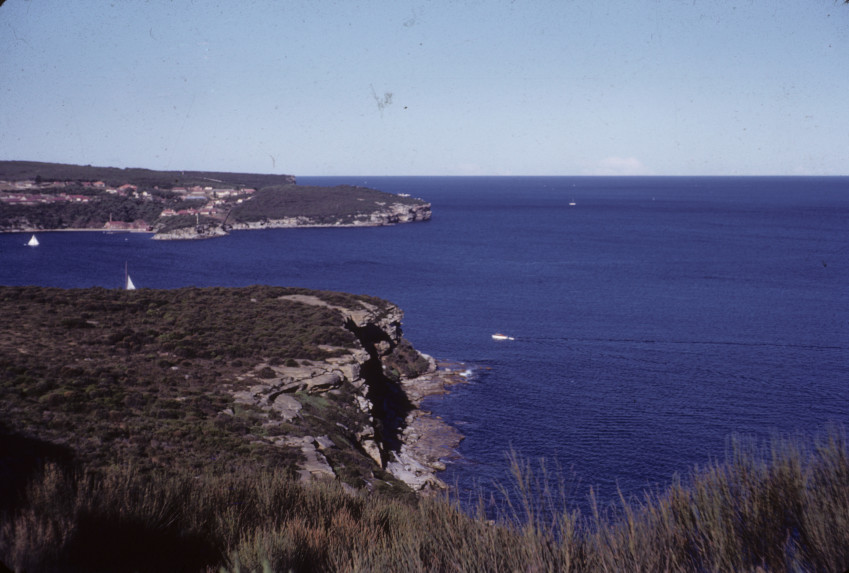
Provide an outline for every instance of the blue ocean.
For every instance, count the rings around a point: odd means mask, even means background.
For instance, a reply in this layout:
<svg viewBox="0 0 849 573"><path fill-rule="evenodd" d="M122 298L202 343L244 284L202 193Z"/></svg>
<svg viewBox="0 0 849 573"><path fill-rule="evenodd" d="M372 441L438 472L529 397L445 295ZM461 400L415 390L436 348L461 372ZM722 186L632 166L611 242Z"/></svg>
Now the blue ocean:
<svg viewBox="0 0 849 573"><path fill-rule="evenodd" d="M0 284L72 287L120 287L126 262L137 287L238 286L260 283L371 294L393 301L405 310L404 333L419 350L442 360L466 363L474 375L447 396L429 399L425 406L461 431L465 438L441 478L466 492L478 487L487 492L508 479L507 451L557 464L577 481L576 496L585 497L591 485L603 501L668 484L673 474L724 456L728 437L737 434L766 439L776 433L817 433L831 423L849 423L849 178L300 177L303 184L355 184L423 198L433 204L433 219L425 223L376 228L292 229L235 232L229 237L197 242L159 242L141 234L41 232L39 249L24 248L25 235L0 234ZM494 332L507 334L516 340L495 342Z"/></svg>

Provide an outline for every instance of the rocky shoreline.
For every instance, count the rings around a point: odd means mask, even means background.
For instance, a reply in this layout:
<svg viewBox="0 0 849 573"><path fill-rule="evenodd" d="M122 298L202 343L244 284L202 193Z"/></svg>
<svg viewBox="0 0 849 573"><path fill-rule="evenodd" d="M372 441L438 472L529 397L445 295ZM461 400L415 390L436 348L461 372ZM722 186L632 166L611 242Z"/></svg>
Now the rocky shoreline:
<svg viewBox="0 0 849 573"><path fill-rule="evenodd" d="M421 409L421 402L425 397L449 393L449 386L465 382L465 378L452 365L438 364L434 371L421 377L402 381L402 387L416 408L407 415L400 450L394 453L394 460L387 465L388 471L415 490L427 493L439 490L446 489L447 485L437 477L437 473L446 469L445 461L459 456L456 450L463 438L459 431L428 411Z"/></svg>
<svg viewBox="0 0 849 573"><path fill-rule="evenodd" d="M302 406L296 394L320 395L339 393L343 384L350 383L356 391L354 398L358 407L367 417L368 423L358 428L344 428L362 450L380 467L415 491L426 494L444 489L447 485L435 475L446 468L443 460L456 456L456 449L463 437L457 430L419 406L425 397L447 393L451 385L466 381L459 368L452 364L439 364L431 357L415 352L427 362L426 372L412 378L402 377L390 391L376 392L373 374L376 360L380 371L388 370L386 359L402 340L400 325L403 312L393 305L388 311L361 302L361 309L332 307L343 312L352 330L357 333L362 347L348 354L303 366L261 364L234 384L231 391L235 402L272 413L265 422L270 430L298 416ZM266 444L299 449L304 457L297 471L302 481L338 478L324 455L328 450L339 446L326 436L277 436L266 439ZM324 300L308 295L292 295L284 298L308 305L329 306ZM397 443L391 443L385 432L393 415L400 430Z"/></svg>
<svg viewBox="0 0 849 573"><path fill-rule="evenodd" d="M430 204L409 204L397 203L386 206L382 211L362 215L347 221L338 220L333 222L327 222L323 219L312 217L293 217L278 219L266 219L259 221L233 223L206 221L199 224L162 232L156 232L144 229L110 229L101 227L95 228L69 228L55 229L26 226L10 229L4 229L0 232L25 233L58 232L80 232L85 231L151 233L154 240L199 240L227 236L233 231L284 228L333 228L389 226L430 220L432 213Z"/></svg>
<svg viewBox="0 0 849 573"><path fill-rule="evenodd" d="M228 235L233 230L251 230L281 228L365 227L385 226L430 220L432 213L430 203L420 204L394 203L385 206L382 210L357 216L349 220L337 220L329 223L323 218L302 216L277 219L264 219L260 221L240 222L231 224L208 222L197 226L185 227L165 232L157 232L152 238L158 240L190 240L205 239Z"/></svg>

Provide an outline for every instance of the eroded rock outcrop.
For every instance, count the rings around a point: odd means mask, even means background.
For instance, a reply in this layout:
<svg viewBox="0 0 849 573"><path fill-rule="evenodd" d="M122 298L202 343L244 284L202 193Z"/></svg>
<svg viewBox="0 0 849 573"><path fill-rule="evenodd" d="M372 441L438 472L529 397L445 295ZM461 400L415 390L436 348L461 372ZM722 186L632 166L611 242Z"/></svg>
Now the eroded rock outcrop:
<svg viewBox="0 0 849 573"><path fill-rule="evenodd" d="M190 240L205 239L223 236L229 234L225 227L217 223L206 223L201 225L184 227L165 232L158 232L154 234L152 238L156 240Z"/></svg>
<svg viewBox="0 0 849 573"><path fill-rule="evenodd" d="M353 401L363 415L361 426L344 428L357 447L378 466L417 491L431 491L445 488L435 473L445 468L442 459L452 456L462 437L454 428L419 408L424 397L445 392L446 386L461 380L449 369L439 368L433 359L416 351L403 337L401 326L403 311L392 305L376 306L360 300L357 308L334 307L317 296L296 294L281 298L305 304L330 307L341 312L347 329L355 334L358 345L343 354L308 364L261 364L241 378L248 387L232 392L236 403L277 413L265 423L271 427L289 422L300 415L302 405L297 396L319 396L341 392L342 385L349 384L354 391ZM334 447L332 439L305 437L277 437L270 440L275 444L298 448L304 454L298 475L304 480L334 476L333 471L322 452Z"/></svg>

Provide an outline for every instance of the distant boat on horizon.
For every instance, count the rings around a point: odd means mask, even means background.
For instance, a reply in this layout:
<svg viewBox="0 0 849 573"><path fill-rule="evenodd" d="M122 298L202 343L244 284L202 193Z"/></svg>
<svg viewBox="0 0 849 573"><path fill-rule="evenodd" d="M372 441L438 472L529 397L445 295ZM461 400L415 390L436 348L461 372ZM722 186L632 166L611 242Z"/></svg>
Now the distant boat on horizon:
<svg viewBox="0 0 849 573"><path fill-rule="evenodd" d="M35 234L33 234L31 238L26 244L26 246L34 247L39 246L39 242Z"/></svg>

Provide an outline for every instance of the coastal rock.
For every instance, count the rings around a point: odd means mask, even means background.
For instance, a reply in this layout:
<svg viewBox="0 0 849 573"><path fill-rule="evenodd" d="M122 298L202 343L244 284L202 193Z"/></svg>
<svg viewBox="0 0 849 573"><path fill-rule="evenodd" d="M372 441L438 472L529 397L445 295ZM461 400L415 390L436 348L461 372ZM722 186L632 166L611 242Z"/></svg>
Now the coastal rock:
<svg viewBox="0 0 849 573"><path fill-rule="evenodd" d="M299 448L304 458L297 473L301 482L308 482L318 479L335 479L336 475L326 458L322 453L318 451L316 446L319 445L318 439L311 436L306 436L298 438L280 438L277 440L278 445Z"/></svg>
<svg viewBox="0 0 849 573"><path fill-rule="evenodd" d="M437 472L445 470L444 460L458 456L456 450L463 438L456 429L430 413L420 409L421 401L428 396L445 394L450 385L465 381L464 377L460 376L451 368L438 368L432 358L428 357L433 363L433 368L425 375L411 379L402 379L401 384L406 395L416 407L407 415L401 439L401 446L393 462L387 465L387 470L415 490L425 493L430 493L447 488L446 484L436 477Z"/></svg>
<svg viewBox="0 0 849 573"><path fill-rule="evenodd" d="M259 221L233 222L226 225L211 222L193 227L187 227L165 232L158 232L152 237L157 240L187 240L212 238L227 235L232 230L250 230L280 228L313 227L363 227L384 226L415 222L428 221L432 215L432 206L428 203L415 204L401 203L392 203L384 206L379 211L357 215L349 221L338 220L328 223L326 217L315 217L301 216L276 219L264 219Z"/></svg>
<svg viewBox="0 0 849 573"><path fill-rule="evenodd" d="M393 476L407 484L411 488L417 491L431 491L441 489L445 489L445 484L436 478L432 469L424 465L407 451L406 447L402 446L401 452L393 452L393 461L387 464L387 469Z"/></svg>
<svg viewBox="0 0 849 573"><path fill-rule="evenodd" d="M366 427L356 434L357 441L363 450L379 467L383 466L384 453L383 449L375 438L374 429L369 427Z"/></svg>
<svg viewBox="0 0 849 573"><path fill-rule="evenodd" d="M394 203L383 206L379 211L355 216L350 222L343 222L339 220L329 223L322 217L299 216L276 219L264 219L259 221L241 222L232 223L232 230L245 230L269 228L318 227L351 227L384 226L431 220L432 212L431 204L427 203L418 204Z"/></svg>
<svg viewBox="0 0 849 573"><path fill-rule="evenodd" d="M242 389L233 392L235 401L277 414L277 421L269 421L267 425L276 425L298 416L302 408L296 393L323 394L336 391L348 382L354 390L353 399L357 409L365 415L366 423L357 428L342 427L359 448L378 465L415 490L427 493L443 489L446 485L436 477L436 473L445 469L444 460L456 455L456 448L462 439L458 431L419 407L425 397L445 393L448 386L463 380L454 369L442 367L431 357L417 352L404 340L401 326L403 312L394 305L379 306L362 300L355 309L334 306L314 295L295 294L279 297L289 301L332 308L341 312L348 329L356 335L359 346L320 362L315 361L305 365L281 365L259 364L241 378ZM319 438L299 438L275 439L274 443L300 448L305 461L300 464L299 474L303 480L332 475L332 470L321 452L333 447L333 441L326 437ZM414 361L424 373L417 376L398 375L396 351L403 347L406 362ZM397 375L397 379L387 376L390 370Z"/></svg>
<svg viewBox="0 0 849 573"><path fill-rule="evenodd" d="M301 402L289 395L281 393L275 397L271 403L271 408L279 414L284 422L294 418L302 408Z"/></svg>
<svg viewBox="0 0 849 573"><path fill-rule="evenodd" d="M325 436L320 436L315 439L315 444L317 448L323 451L335 447L335 445L329 437Z"/></svg>
<svg viewBox="0 0 849 573"><path fill-rule="evenodd" d="M185 227L166 232L156 233L152 238L156 240L192 240L213 238L227 235L228 233L223 226L215 224L206 224L198 226Z"/></svg>

